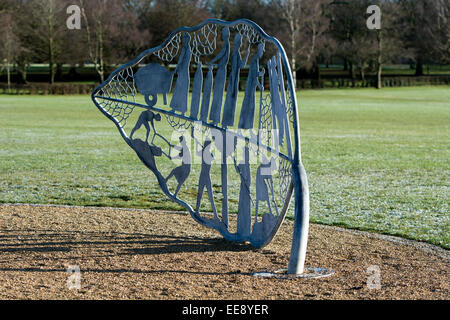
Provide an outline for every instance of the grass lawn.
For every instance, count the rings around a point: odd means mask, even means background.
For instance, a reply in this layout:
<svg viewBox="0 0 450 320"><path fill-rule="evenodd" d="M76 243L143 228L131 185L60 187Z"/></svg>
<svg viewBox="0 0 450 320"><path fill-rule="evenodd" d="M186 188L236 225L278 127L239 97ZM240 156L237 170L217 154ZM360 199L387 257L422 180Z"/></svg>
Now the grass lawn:
<svg viewBox="0 0 450 320"><path fill-rule="evenodd" d="M449 185L450 157L450 87L436 87L416 87L384 89L358 89L303 91L299 92L303 160L308 174L311 193L311 221L380 232L429 242L450 249ZM181 209L162 194L152 173L144 167L135 154L123 141L113 124L96 109L88 96L10 96L2 95L0 101L0 203L42 203L99 206L136 207L158 209Z"/></svg>

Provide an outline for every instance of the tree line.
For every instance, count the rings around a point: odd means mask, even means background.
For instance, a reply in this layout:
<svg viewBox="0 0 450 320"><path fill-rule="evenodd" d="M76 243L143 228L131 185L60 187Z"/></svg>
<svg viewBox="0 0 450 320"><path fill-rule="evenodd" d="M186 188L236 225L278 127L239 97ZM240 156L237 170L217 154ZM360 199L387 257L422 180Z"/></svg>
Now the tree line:
<svg viewBox="0 0 450 320"><path fill-rule="evenodd" d="M450 2L446 0L348 0L342 1L322 0L102 0L1 0L0 5L0 46L1 72L6 72L9 82L12 64L22 83L27 83L27 66L33 63L45 63L49 65L49 82L53 83L61 76L63 63L71 65L73 69L88 62L93 64L98 75L98 80L103 81L112 66L132 59L145 49L159 45L172 31L180 26L194 26L211 17L229 21L244 18L252 20L258 24L269 34L278 38L285 47L292 69L299 78L306 75L320 78L320 65L339 61L352 79L359 77L363 80L368 72L377 73L378 87L381 87L382 66L388 63L408 63L414 66L417 76L423 75L423 67L425 63L450 64L450 25L449 16ZM367 20L370 16L366 8L377 4L381 13L381 29L368 29ZM77 5L80 10L81 29L69 29L66 22L69 16L67 9L70 5Z"/></svg>

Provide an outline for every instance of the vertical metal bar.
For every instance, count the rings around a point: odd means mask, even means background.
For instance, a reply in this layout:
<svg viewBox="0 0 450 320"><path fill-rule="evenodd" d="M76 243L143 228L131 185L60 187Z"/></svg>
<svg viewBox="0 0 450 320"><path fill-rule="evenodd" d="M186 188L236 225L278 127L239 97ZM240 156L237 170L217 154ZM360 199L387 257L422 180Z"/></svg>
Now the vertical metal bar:
<svg viewBox="0 0 450 320"><path fill-rule="evenodd" d="M306 172L301 161L300 128L295 87L293 87L293 75L284 50L282 46L278 43L279 49L282 54L283 62L286 72L288 88L292 97L293 113L294 141L295 145L294 154L294 158L292 162L292 169L294 185L295 209L294 226L291 250L287 274L300 274L304 272L304 266L305 262L309 227L309 191Z"/></svg>
<svg viewBox="0 0 450 320"><path fill-rule="evenodd" d="M304 272L304 268L309 230L309 194L307 178L303 165L300 163L293 167L295 192L294 196L295 202L295 215L293 235L291 250L287 274L300 274Z"/></svg>
<svg viewBox="0 0 450 320"><path fill-rule="evenodd" d="M221 131L222 137L222 151L221 149L222 155L221 173L222 189L223 196L222 203L222 221L228 229L228 195L227 191L228 186L227 163L227 152L226 148L227 144L227 131L225 130L226 131Z"/></svg>

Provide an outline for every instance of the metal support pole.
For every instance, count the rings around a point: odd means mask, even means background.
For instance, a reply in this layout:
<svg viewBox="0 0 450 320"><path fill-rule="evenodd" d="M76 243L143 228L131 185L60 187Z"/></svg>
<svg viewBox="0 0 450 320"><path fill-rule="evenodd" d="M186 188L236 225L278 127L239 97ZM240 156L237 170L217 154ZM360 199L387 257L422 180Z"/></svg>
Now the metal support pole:
<svg viewBox="0 0 450 320"><path fill-rule="evenodd" d="M293 171L295 191L295 214L294 227L291 251L287 273L290 274L303 274L304 269L309 228L309 192L307 178L305 170L301 162L299 161L298 165L294 166Z"/></svg>

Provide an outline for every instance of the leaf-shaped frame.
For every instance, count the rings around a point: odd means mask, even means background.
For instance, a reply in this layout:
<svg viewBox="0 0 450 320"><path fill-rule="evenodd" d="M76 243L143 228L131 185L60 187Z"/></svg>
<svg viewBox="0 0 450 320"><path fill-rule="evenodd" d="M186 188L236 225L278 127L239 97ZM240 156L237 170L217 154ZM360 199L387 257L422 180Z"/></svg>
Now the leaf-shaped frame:
<svg viewBox="0 0 450 320"><path fill-rule="evenodd" d="M268 35L256 24L250 20L244 19L228 22L216 19L209 19L195 27L181 27L172 32L166 40L159 46L144 51L134 60L123 65L112 73L105 82L98 86L92 93L92 98L98 109L116 125L123 139L137 154L141 160L155 175L163 191L170 199L186 208L195 221L207 227L217 229L226 240L238 242L249 241L253 247L263 247L271 241L279 229L287 212L292 194L295 194L295 219L293 240L288 272L298 274L303 272L308 232L309 216L309 196L308 185L305 171L301 161L300 142L300 133L296 95L293 84L292 75L285 50L277 39ZM289 163L292 176L289 184L286 189L286 195L284 204L276 222L271 231L264 235L264 239L254 239L230 232L225 224L212 221L201 216L186 202L177 198L169 191L161 174L149 163L123 129L127 119L127 115L136 107L144 108L186 121L194 121L191 118L165 110L153 107L136 102L136 96L135 75L132 68L137 65L145 58L153 54L159 57L161 61L169 62L176 56L179 50L180 38L183 33L191 33L200 32L206 28L211 32L211 26L234 28L240 32L251 32L250 38L255 42L261 41L273 44L277 50L286 80L286 87L285 92L289 107L287 111L290 128L289 155L280 154ZM203 126L225 131L227 130L203 120ZM203 35L210 46L216 46L215 42ZM240 137L248 141L247 137Z"/></svg>

